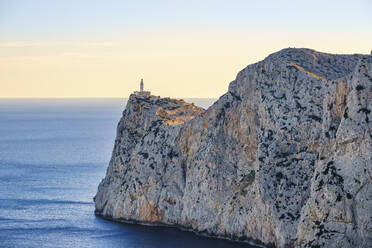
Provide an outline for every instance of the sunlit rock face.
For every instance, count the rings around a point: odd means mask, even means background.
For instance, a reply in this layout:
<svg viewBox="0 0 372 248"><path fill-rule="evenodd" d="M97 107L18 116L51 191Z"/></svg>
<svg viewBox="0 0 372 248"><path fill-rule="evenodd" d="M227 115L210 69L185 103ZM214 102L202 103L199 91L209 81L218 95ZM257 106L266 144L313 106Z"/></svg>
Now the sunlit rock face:
<svg viewBox="0 0 372 248"><path fill-rule="evenodd" d="M114 149L106 176L100 184L95 199L96 213L109 219L139 223L173 225L208 235L268 246L291 247L372 247L372 57L368 55L336 55L321 53L308 49L285 49L269 56L264 60L243 69L229 86L229 91L205 111L191 104L165 98L131 96L118 126Z"/></svg>

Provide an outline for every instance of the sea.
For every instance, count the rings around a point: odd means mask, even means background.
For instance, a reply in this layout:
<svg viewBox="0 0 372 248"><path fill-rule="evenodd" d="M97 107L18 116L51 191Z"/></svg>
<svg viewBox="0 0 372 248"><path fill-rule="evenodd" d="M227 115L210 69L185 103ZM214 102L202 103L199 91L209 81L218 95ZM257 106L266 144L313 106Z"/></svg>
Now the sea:
<svg viewBox="0 0 372 248"><path fill-rule="evenodd" d="M111 222L95 216L93 199L99 183L105 175L113 147L117 124L125 107L127 99L0 99L0 247L32 248L47 247L54 248L63 247L148 248L181 248L186 247L199 248L209 248L251 247L243 244L198 236L190 232L181 231L175 228L144 226ZM205 108L212 104L216 99L185 99Z"/></svg>

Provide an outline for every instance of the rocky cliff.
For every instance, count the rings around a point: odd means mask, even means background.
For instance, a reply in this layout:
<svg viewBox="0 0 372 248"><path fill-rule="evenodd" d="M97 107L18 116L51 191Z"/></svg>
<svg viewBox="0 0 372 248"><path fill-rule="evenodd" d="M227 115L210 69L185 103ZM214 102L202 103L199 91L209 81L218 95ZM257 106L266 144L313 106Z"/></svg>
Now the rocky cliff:
<svg viewBox="0 0 372 248"><path fill-rule="evenodd" d="M228 92L205 111L191 104L166 98L131 96L118 126L114 149L106 176L100 184L95 198L96 214L114 220L147 224L176 226L207 235L254 243L263 246L290 247L372 247L372 55L335 55L322 53L307 49L285 49L269 56L264 60L243 69L229 86Z"/></svg>

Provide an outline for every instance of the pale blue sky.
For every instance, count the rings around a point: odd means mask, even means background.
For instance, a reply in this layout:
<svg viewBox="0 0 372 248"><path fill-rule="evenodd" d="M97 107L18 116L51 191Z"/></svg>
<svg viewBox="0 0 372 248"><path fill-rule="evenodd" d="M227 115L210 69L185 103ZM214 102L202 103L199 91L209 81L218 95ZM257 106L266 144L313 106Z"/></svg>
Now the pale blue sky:
<svg viewBox="0 0 372 248"><path fill-rule="evenodd" d="M223 32L228 31L232 32L273 31L300 31L309 30L309 32L318 31L351 31L372 32L372 0L327 0L300 1L278 0L274 1L242 0L136 0L129 1L123 0L8 0L0 0L0 34L1 40L43 40L64 39L106 35L110 38L123 34L143 32L161 32L159 33L190 31Z"/></svg>
<svg viewBox="0 0 372 248"><path fill-rule="evenodd" d="M369 53L372 49L372 0L324 0L302 1L276 0L277 1L239 0L136 0L131 1L97 0L0 0L0 97L125 97L138 88L139 78L144 78L146 87L157 95L175 97L218 97L226 92L228 85L235 77L238 72L249 64L262 60L271 53L287 47L308 47L319 51L333 53Z"/></svg>

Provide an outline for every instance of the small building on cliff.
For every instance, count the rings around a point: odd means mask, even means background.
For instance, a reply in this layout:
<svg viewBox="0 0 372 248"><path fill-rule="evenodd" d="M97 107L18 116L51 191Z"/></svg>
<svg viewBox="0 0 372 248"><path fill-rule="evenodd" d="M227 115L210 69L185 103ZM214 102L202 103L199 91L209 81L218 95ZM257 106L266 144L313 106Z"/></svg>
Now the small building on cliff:
<svg viewBox="0 0 372 248"><path fill-rule="evenodd" d="M151 95L151 92L149 91L144 91L144 84L143 79L141 79L140 84L140 91L134 91L134 94L137 96L142 96L147 97Z"/></svg>

